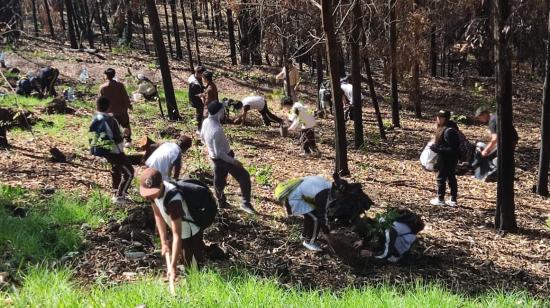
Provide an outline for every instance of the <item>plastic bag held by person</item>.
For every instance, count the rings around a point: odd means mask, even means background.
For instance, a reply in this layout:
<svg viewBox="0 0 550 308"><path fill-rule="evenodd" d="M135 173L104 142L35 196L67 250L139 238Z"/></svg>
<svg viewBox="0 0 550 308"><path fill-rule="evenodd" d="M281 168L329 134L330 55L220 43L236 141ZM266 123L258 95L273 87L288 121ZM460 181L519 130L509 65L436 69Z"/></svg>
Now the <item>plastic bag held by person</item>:
<svg viewBox="0 0 550 308"><path fill-rule="evenodd" d="M439 155L429 148L434 144L430 141L425 147L420 156L420 161L425 170L431 171L435 171L435 165L437 161L437 155Z"/></svg>

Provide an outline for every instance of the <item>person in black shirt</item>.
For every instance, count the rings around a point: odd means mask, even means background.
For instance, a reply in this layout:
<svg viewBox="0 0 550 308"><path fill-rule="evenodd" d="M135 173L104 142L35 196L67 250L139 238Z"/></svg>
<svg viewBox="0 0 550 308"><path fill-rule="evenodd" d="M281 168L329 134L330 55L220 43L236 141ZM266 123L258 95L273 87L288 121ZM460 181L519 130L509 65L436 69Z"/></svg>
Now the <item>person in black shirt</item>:
<svg viewBox="0 0 550 308"><path fill-rule="evenodd" d="M457 124L450 120L450 111L440 110L436 118L437 128L435 138L435 142L430 149L438 154L438 164L437 187L438 197L431 200L429 204L436 205L445 205L457 207L457 193L458 191L456 175L456 168L458 163L459 145L459 137ZM450 190L451 196L450 200L445 201L446 182L448 182Z"/></svg>
<svg viewBox="0 0 550 308"><path fill-rule="evenodd" d="M189 86L189 100L190 104L196 111L197 130L197 134L199 134L202 126L202 122L204 118L204 104L202 100L200 94L204 93L204 88L202 80L202 74L207 70L202 66L197 66L194 73L190 76L188 80Z"/></svg>

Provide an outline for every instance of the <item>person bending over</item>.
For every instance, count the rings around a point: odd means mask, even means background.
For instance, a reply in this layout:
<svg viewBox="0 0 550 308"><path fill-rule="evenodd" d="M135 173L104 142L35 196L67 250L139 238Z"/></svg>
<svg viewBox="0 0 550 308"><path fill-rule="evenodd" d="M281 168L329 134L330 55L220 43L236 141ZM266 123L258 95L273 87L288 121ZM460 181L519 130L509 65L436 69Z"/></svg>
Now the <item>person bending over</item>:
<svg viewBox="0 0 550 308"><path fill-rule="evenodd" d="M278 123L281 127L284 123L283 120L275 115L269 110L267 102L264 97L260 96L248 96L243 99L242 102L237 101L235 105L234 105L236 109L242 106L242 115L238 117L235 121L235 123L241 123L241 125L246 125L246 121L247 115L250 110L257 110L260 114L265 125L270 126L272 122Z"/></svg>
<svg viewBox="0 0 550 308"><path fill-rule="evenodd" d="M182 155L192 146L192 139L186 136L180 136L176 142L167 142L160 144L156 143L146 136L138 141L138 149L145 152L142 160L147 167L157 169L161 173L163 180L175 179L179 179L182 163Z"/></svg>

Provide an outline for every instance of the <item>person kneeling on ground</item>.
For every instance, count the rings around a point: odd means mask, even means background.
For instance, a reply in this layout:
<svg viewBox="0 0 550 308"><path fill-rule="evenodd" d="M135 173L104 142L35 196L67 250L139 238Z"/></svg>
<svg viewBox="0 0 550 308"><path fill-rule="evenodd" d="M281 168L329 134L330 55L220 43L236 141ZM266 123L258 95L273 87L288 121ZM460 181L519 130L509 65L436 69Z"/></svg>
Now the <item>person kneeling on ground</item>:
<svg viewBox="0 0 550 308"><path fill-rule="evenodd" d="M277 122L281 127L284 123L284 121L275 115L269 110L267 102L264 97L260 96L248 96L243 99L242 102L238 101L234 104L234 108L238 110L242 107L242 115L235 120L235 124L241 123L241 125L246 125L247 113L251 110L257 110L260 114L265 125L270 126L272 122Z"/></svg>
<svg viewBox="0 0 550 308"><path fill-rule="evenodd" d="M284 98L281 103L286 110L289 110L289 120L293 122L287 131L292 131L299 127L301 128L299 138L300 144L303 152L300 156L315 155L320 155L319 151L316 145L315 136L315 131L316 121L314 115L310 113L306 106L299 102L292 104L292 100L288 98Z"/></svg>
<svg viewBox="0 0 550 308"><path fill-rule="evenodd" d="M313 251L322 251L321 247L316 243L319 233L322 229L327 232L324 212L328 195L332 185L330 181L320 176L307 176L302 178L292 179L278 185L275 190L275 198L285 206L288 215L293 216L303 216L304 220L302 233L303 241L302 245L306 248Z"/></svg>
<svg viewBox="0 0 550 308"><path fill-rule="evenodd" d="M398 262L408 253L417 239L417 234L424 229L424 224L420 216L406 209L397 209L391 208L377 220L368 219L361 219L354 227L354 232L358 234L362 239L354 243L354 248L358 250L359 257L364 258L374 257L375 260L385 261L393 263Z"/></svg>
<svg viewBox="0 0 550 308"><path fill-rule="evenodd" d="M181 135L176 142L167 142L160 144L158 144L146 136L139 140L137 145L139 150L145 151L142 161L148 167L157 169L161 173L163 180L175 179L179 179L182 162L182 155L192 146L192 141L190 137Z"/></svg>
<svg viewBox="0 0 550 308"><path fill-rule="evenodd" d="M163 181L161 173L157 169L147 168L140 176L140 195L151 202L160 239L161 247L161 254L169 260L167 265L169 282L173 285L176 278L178 260L182 257L184 266L189 267L197 264L203 260L206 253L212 257L212 248L220 250L216 245L206 246L203 239L203 231L212 224L217 213L216 202L210 191L205 184L194 180L174 182ZM172 242L171 245L167 233L167 226L172 230Z"/></svg>
<svg viewBox="0 0 550 308"><path fill-rule="evenodd" d="M453 207L457 207L457 193L458 191L456 175L456 168L458 163L459 149L459 137L457 124L450 120L450 111L440 110L436 117L437 130L436 131L434 144L429 148L438 154L437 168L438 172L437 177L437 187L438 197L431 200L430 205L448 205ZM445 201L446 182L450 183L449 184L451 196L450 200Z"/></svg>
<svg viewBox="0 0 550 308"><path fill-rule="evenodd" d="M241 209L250 214L255 214L256 212L251 203L251 184L250 175L247 170L243 167L242 163L234 158L234 153L230 148L229 143L223 131L218 114L223 107L223 105L217 101L213 101L208 106L209 117L204 120L200 135L202 140L207 146L210 159L212 160L214 176L214 182L215 192L219 207L225 207L227 202L224 190L227 183L227 177L229 173L236 179L240 186L242 197L242 204Z"/></svg>
<svg viewBox="0 0 550 308"><path fill-rule="evenodd" d="M52 96L57 96L57 93L55 89L55 84L59 76L59 69L49 66L40 69L37 75L37 80L40 86L40 92L43 97Z"/></svg>
<svg viewBox="0 0 550 308"><path fill-rule="evenodd" d="M127 198L127 192L132 182L134 175L134 170L128 158L124 153L122 144L123 140L118 123L112 116L106 112L109 108L110 102L106 97L99 97L96 102L97 111L93 118L92 123L89 128L90 136L89 140L91 147L91 154L95 156L103 157L111 164L112 186L116 191L113 201L115 203L123 203Z"/></svg>

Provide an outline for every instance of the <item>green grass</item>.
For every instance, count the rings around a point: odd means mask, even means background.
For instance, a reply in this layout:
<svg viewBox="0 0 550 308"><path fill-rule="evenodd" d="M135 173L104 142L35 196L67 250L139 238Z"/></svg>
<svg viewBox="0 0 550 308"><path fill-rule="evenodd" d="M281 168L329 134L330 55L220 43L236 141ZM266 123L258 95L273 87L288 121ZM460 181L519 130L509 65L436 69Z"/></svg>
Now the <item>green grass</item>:
<svg viewBox="0 0 550 308"><path fill-rule="evenodd" d="M29 261L33 262L53 260L62 256L67 252L77 250L82 242L82 234L80 228L83 223L87 223L92 227L97 227L112 218L123 219L124 213L120 211L112 209L109 197L97 191L93 191L87 199L83 200L75 194L55 193L51 197L45 198L36 192L26 190L22 188L0 185L0 264L6 267L6 263L19 264ZM27 216L23 218L12 216L9 207L19 207L25 209Z"/></svg>
<svg viewBox="0 0 550 308"><path fill-rule="evenodd" d="M272 168L270 165L262 166L256 166L252 165L247 168L249 172L254 178L257 184L263 186L271 186L272 182Z"/></svg>
<svg viewBox="0 0 550 308"><path fill-rule="evenodd" d="M504 293L494 292L478 297L472 298L452 293L436 284L426 284L422 283L394 286L383 284L358 288L349 287L339 292L282 287L273 279L261 278L242 271L235 270L225 274L220 274L211 270L192 271L184 282L180 281L176 287L176 296L168 295L167 285L157 277L145 277L137 282L110 286L98 283L84 287L75 282L69 270L65 269L54 270L43 267L36 267L25 276L22 286L13 293L0 293L0 299L5 303L10 303L18 307L131 307L144 304L148 307L179 307L183 306L200 307L419 307L541 307L549 303L531 298L523 293Z"/></svg>

